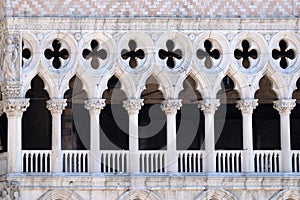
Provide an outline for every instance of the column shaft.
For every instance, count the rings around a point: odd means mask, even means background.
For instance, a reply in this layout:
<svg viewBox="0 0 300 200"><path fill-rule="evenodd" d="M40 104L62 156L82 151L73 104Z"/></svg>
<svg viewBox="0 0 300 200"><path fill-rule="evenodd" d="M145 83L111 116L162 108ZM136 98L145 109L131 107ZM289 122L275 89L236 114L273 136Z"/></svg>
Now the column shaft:
<svg viewBox="0 0 300 200"><path fill-rule="evenodd" d="M240 111L241 109L243 120L243 144L242 165L242 172L245 172L249 173L254 172L254 164L253 143L253 137L252 118L253 110L255 109L258 104L257 101L259 100L255 99L244 99L238 101L236 106Z"/></svg>
<svg viewBox="0 0 300 200"><path fill-rule="evenodd" d="M61 115L63 110L67 104L66 103L66 99L52 99L48 101L47 102L47 107L50 111L52 116L52 149L51 168L51 172L54 173L61 173L62 171L62 167L63 163L62 161L61 140Z"/></svg>
<svg viewBox="0 0 300 200"><path fill-rule="evenodd" d="M169 173L177 173L178 171L178 157L176 143L176 116L177 110L179 110L182 105L181 100L177 99L168 99L170 100L165 100L162 104L162 110L165 111L167 119L167 152L166 167L166 171Z"/></svg>
<svg viewBox="0 0 300 200"><path fill-rule="evenodd" d="M89 109L90 119L90 145L89 172L92 173L100 173L101 171L101 167L100 146L100 118L99 120L101 110L104 108L105 104L105 99L91 99L87 101L85 101L85 107L88 111Z"/></svg>
<svg viewBox="0 0 300 200"><path fill-rule="evenodd" d="M290 135L290 113L292 109L296 106L295 99L282 99L280 100L274 101L274 108L279 111L280 116L280 120L281 150L281 166L280 171L283 172L292 172L292 159Z"/></svg>
<svg viewBox="0 0 300 200"><path fill-rule="evenodd" d="M215 141L214 120L214 116L215 112L219 106L221 104L220 103L219 99L205 99L201 101L200 102L198 106L204 113L205 119L205 145L204 166L204 171L208 173L212 173L216 172L216 164L215 145Z"/></svg>

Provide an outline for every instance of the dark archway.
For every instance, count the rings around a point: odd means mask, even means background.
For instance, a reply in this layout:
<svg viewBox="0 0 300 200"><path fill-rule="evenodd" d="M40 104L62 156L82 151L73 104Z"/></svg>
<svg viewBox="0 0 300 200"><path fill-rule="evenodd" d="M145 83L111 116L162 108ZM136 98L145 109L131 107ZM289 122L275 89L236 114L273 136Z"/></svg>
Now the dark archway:
<svg viewBox="0 0 300 200"><path fill-rule="evenodd" d="M23 113L22 122L22 150L51 150L52 146L52 119L50 111L46 107L46 101L50 99L48 93L44 89L44 84L42 79L37 75L32 79L31 84L31 89L27 91L25 97L30 99L30 104L26 111Z"/></svg>
<svg viewBox="0 0 300 200"><path fill-rule="evenodd" d="M241 150L243 146L242 118L241 111L236 108L236 103L238 99L239 101L239 96L238 92L234 88L234 82L229 76L225 76L222 81L221 84L222 89L217 93L217 99L220 99L220 106L215 114L215 138L216 142L215 149L218 150Z"/></svg>
<svg viewBox="0 0 300 200"><path fill-rule="evenodd" d="M259 84L260 88L255 94L255 98L258 99L258 105L253 113L253 140L254 150L271 150L280 149L280 116L277 110L273 108L273 101L277 99L276 95L274 91L272 91L272 84L268 78L265 76L261 78Z"/></svg>
<svg viewBox="0 0 300 200"><path fill-rule="evenodd" d="M142 92L141 97L144 101L144 105L141 109L139 113L139 150L165 150L167 145L166 122L166 118L165 114L161 109L160 105L164 98L162 92L158 90L159 86L156 79L151 75L146 82L146 89Z"/></svg>
<svg viewBox="0 0 300 200"><path fill-rule="evenodd" d="M290 118L291 126L291 149L294 150L300 150L300 79L299 77L296 84L297 88L293 93L293 99L296 99L296 105L292 111L291 112Z"/></svg>
<svg viewBox="0 0 300 200"><path fill-rule="evenodd" d="M107 84L108 89L103 92L102 98L106 100L106 105L101 112L100 117L100 125L101 129L100 138L100 150L129 150L129 144L128 127L129 119L128 114L123 105L123 101L126 100L126 95L121 89L121 83L116 76L112 76L109 80Z"/></svg>
<svg viewBox="0 0 300 200"><path fill-rule="evenodd" d="M84 102L88 99L86 93L83 89L82 82L78 77L75 76L70 79L69 84L70 89L65 92L64 97L67 101L67 107L63 110L62 119L62 150L85 150L90 148L90 118L89 113L84 106Z"/></svg>
<svg viewBox="0 0 300 200"><path fill-rule="evenodd" d="M177 150L197 150L204 149L204 115L202 111L198 107L199 102L202 98L200 93L196 89L196 83L191 76L188 76L183 83L184 90L179 93L179 99L182 99L182 105L181 109L177 111L176 119L177 125L176 123L177 129Z"/></svg>
<svg viewBox="0 0 300 200"><path fill-rule="evenodd" d="M7 117L5 113L3 113L0 117L0 137L1 141L0 146L0 153L8 151L7 150Z"/></svg>

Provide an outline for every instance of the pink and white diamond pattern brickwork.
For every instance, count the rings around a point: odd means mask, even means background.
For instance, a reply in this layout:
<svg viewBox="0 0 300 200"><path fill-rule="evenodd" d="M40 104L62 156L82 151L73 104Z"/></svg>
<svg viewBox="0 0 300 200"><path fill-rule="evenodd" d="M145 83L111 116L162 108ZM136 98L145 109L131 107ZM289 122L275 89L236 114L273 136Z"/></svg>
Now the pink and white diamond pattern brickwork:
<svg viewBox="0 0 300 200"><path fill-rule="evenodd" d="M205 17L209 18L218 17L285 17L298 16L300 9L300 4L298 0L176 0L109 0L51 0L6 0L7 14L13 16L69 16L73 17L88 16L111 17L143 17L147 16L154 17Z"/></svg>

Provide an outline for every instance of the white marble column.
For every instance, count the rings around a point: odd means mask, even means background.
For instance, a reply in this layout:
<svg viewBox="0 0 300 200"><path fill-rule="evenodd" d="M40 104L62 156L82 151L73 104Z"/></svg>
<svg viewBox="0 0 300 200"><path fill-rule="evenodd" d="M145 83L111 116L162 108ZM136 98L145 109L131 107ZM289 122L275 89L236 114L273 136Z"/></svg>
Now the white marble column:
<svg viewBox="0 0 300 200"><path fill-rule="evenodd" d="M100 148L100 122L99 120L100 116L99 116L101 111L105 106L105 99L91 99L87 101L85 101L85 108L89 111L90 117L90 153L89 172L92 173L100 173L101 171L101 167Z"/></svg>
<svg viewBox="0 0 300 200"><path fill-rule="evenodd" d="M290 114L292 109L296 106L295 99L283 99L275 101L274 102L274 108L279 111L280 117L280 123L281 143L281 172L292 172L292 160L291 149L290 128Z"/></svg>
<svg viewBox="0 0 300 200"><path fill-rule="evenodd" d="M67 106L66 99L52 99L47 101L47 109L51 112L52 118L52 149L51 168L51 172L54 173L61 173L62 171L62 167L63 163L62 163L61 142L61 116L62 112L65 108Z"/></svg>
<svg viewBox="0 0 300 200"><path fill-rule="evenodd" d="M143 103L143 99L128 99L130 100L123 101L123 107L128 111L129 119L129 172L131 173L135 173L140 172L139 151L139 143L138 122L138 115L139 111L144 104Z"/></svg>
<svg viewBox="0 0 300 200"><path fill-rule="evenodd" d="M205 119L205 147L204 168L204 172L206 172L211 173L216 172L216 166L215 145L215 141L214 120L214 116L215 112L220 105L220 100L218 99L205 99L201 101L200 102L198 106L204 113Z"/></svg>
<svg viewBox="0 0 300 200"><path fill-rule="evenodd" d="M26 111L26 110L29 105L29 99L21 98L17 98L15 99L7 99L3 101L3 109L7 116L8 122L8 173L21 173L23 169L22 168L22 116L24 111Z"/></svg>
<svg viewBox="0 0 300 200"><path fill-rule="evenodd" d="M242 172L247 172L249 173L254 172L254 166L253 145L253 132L252 117L253 111L256 107L258 105L257 101L259 101L256 99L245 99L237 101L236 107L241 111L243 119L243 146L242 167Z"/></svg>
<svg viewBox="0 0 300 200"><path fill-rule="evenodd" d="M169 173L177 173L178 171L178 158L177 154L176 137L176 116L177 110L181 109L182 104L182 100L178 99L171 99L163 101L161 107L163 111L165 111L167 118L167 152L166 167L166 171Z"/></svg>

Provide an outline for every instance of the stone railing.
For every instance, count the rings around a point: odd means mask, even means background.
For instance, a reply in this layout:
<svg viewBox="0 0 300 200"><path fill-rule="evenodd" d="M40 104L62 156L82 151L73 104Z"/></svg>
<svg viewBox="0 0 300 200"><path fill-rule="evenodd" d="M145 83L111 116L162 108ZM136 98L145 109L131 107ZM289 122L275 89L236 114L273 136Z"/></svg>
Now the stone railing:
<svg viewBox="0 0 300 200"><path fill-rule="evenodd" d="M84 150L63 150L62 153L63 161L62 159L63 168L63 172L72 173L87 173L88 171L88 166L90 154L90 151Z"/></svg>
<svg viewBox="0 0 300 200"><path fill-rule="evenodd" d="M166 158L166 151L148 151L144 150L146 151L140 151L140 172L145 173L160 173L165 172Z"/></svg>
<svg viewBox="0 0 300 200"><path fill-rule="evenodd" d="M198 173L203 172L203 171L204 151L199 151L194 150L194 151L187 150L183 150L181 151L177 151L178 155L178 167L179 165L178 171L182 173Z"/></svg>
<svg viewBox="0 0 300 200"><path fill-rule="evenodd" d="M242 150L217 150L216 153L216 168L217 172L226 173L234 173L241 172L242 160Z"/></svg>
<svg viewBox="0 0 300 200"><path fill-rule="evenodd" d="M0 156L0 175L6 174L7 173L7 169L8 165L6 164L8 164L7 159L7 153L5 152L6 153L1 153Z"/></svg>
<svg viewBox="0 0 300 200"><path fill-rule="evenodd" d="M117 151L109 150L105 151L101 150L100 153L100 160L99 164L101 164L101 172L104 173L126 173L128 170L128 158L129 152L127 151Z"/></svg>
<svg viewBox="0 0 300 200"><path fill-rule="evenodd" d="M23 172L28 173L44 173L51 172L51 161L52 151L50 150L33 150L35 151L29 150L24 150L22 151L23 165Z"/></svg>
<svg viewBox="0 0 300 200"><path fill-rule="evenodd" d="M281 168L280 163L281 151L279 150L255 150L254 153L254 168L255 172L269 172L274 173L279 172Z"/></svg>

